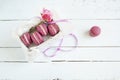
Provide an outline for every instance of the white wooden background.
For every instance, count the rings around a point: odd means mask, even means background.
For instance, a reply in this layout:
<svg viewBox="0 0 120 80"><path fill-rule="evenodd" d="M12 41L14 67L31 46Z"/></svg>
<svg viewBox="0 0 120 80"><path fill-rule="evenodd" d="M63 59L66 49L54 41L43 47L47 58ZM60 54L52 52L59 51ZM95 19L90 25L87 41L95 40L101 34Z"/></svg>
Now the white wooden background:
<svg viewBox="0 0 120 80"><path fill-rule="evenodd" d="M55 78L59 78L62 80L120 80L120 0L0 0L0 54L0 80L51 80ZM53 58L52 58L51 62L43 61L39 60L39 59L33 63L27 63L27 62L24 55L19 43L13 38L12 32L23 23L27 21L32 17L40 15L40 9L44 7L51 8L57 11L61 19L68 18L73 19L72 23L75 25L73 27L77 30L73 32L75 33L78 38L79 42L78 48L73 51L65 53L60 52L58 53L62 53ZM91 38L86 34L93 25L97 25L101 27L102 31L101 35L95 38Z"/></svg>

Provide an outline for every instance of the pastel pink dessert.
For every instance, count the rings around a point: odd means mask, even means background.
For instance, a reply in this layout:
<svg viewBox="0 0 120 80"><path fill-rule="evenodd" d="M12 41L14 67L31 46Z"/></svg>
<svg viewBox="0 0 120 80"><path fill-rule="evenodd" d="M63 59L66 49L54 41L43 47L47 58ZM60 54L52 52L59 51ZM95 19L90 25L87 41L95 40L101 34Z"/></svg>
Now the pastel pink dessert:
<svg viewBox="0 0 120 80"><path fill-rule="evenodd" d="M21 41L25 44L23 45L26 45L28 48L32 42L30 37L30 33L27 32L23 34L20 36Z"/></svg>
<svg viewBox="0 0 120 80"><path fill-rule="evenodd" d="M38 33L40 32L35 31L30 34L32 35L30 35L32 40L35 45L38 45L42 43L43 41L44 43L44 41L43 37Z"/></svg>
<svg viewBox="0 0 120 80"><path fill-rule="evenodd" d="M93 26L90 30L89 32L90 36L94 37L98 36L101 32L101 31L100 27L96 26Z"/></svg>
<svg viewBox="0 0 120 80"><path fill-rule="evenodd" d="M48 34L47 25L43 23L39 25L36 27L36 29L42 36L46 36Z"/></svg>
<svg viewBox="0 0 120 80"><path fill-rule="evenodd" d="M55 24L53 24L48 25L48 28L47 26L49 34L52 36L56 35L60 30L57 24L53 23Z"/></svg>

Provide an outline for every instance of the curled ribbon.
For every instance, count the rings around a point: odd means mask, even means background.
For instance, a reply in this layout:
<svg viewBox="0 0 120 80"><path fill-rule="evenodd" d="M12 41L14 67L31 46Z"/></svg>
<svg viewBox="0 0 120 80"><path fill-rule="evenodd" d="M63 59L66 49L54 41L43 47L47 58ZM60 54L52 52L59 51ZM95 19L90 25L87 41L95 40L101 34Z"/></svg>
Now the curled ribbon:
<svg viewBox="0 0 120 80"><path fill-rule="evenodd" d="M54 57L58 51L66 52L71 51L74 49L68 50L66 50L62 49L62 45L65 35L60 41L60 42L58 46L55 50L54 53L50 54L52 55L47 54L47 50L48 51L54 47L50 47L44 50L43 53L46 57ZM68 34L75 39L75 43L74 48L76 48L78 44L78 40L76 36L75 35L71 33L72 34Z"/></svg>
<svg viewBox="0 0 120 80"><path fill-rule="evenodd" d="M62 49L62 45L65 35L60 41L59 45L58 46L55 50L51 55L47 54L49 50L53 48L54 47L49 47L45 49L42 53L45 55L43 56L50 57L54 57L58 51L66 52L71 51L74 49L68 50L66 50ZM71 19L61 19L59 20L54 20L50 22L47 23L50 24L61 22L68 22L69 20L73 20ZM74 37L72 38L76 41L75 42L74 48L76 48L78 44L78 40L76 36L72 33L68 34L72 37ZM37 18L42 19L40 17Z"/></svg>

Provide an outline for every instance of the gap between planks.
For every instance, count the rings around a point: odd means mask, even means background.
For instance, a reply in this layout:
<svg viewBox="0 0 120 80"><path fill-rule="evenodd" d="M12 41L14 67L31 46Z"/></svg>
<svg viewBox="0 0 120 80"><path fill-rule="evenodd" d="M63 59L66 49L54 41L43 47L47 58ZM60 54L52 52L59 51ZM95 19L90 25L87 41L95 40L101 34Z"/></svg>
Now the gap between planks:
<svg viewBox="0 0 120 80"><path fill-rule="evenodd" d="M120 20L120 18L110 19L109 18L103 19L100 18L96 19L81 19L73 18L69 20ZM0 21L29 21L31 19L0 19Z"/></svg>
<svg viewBox="0 0 120 80"><path fill-rule="evenodd" d="M73 47L80 48L120 48L120 46L60 46L63 48L69 48ZM9 47L4 47L0 46L0 48L22 48L18 46L12 47L13 46ZM59 46L49 46L55 48Z"/></svg>
<svg viewBox="0 0 120 80"><path fill-rule="evenodd" d="M102 62L103 63L103 62L117 62L117 63L120 63L120 60L51 60L51 61L34 61L34 62L32 62L32 63L50 63L51 62L51 63L61 63L61 62L67 62L68 63L72 62L72 63L76 63L77 62L77 63L86 63L87 62L88 63L89 62L89 63L93 63L94 62L94 63ZM28 61L0 61L0 63L29 63ZM31 63L31 62L30 63Z"/></svg>

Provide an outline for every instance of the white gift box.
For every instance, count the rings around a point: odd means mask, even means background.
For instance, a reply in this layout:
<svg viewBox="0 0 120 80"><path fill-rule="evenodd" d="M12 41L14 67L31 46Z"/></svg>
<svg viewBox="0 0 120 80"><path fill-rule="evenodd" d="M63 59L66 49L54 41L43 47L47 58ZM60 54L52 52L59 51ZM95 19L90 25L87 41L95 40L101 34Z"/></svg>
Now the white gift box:
<svg viewBox="0 0 120 80"><path fill-rule="evenodd" d="M32 18L32 19L28 21L17 29L15 35L16 33L16 37L19 43L20 43L23 50L25 54L27 59L29 62L34 61L35 61L37 57L41 58L38 60L44 61L49 60L50 62L51 58L49 56L49 58L43 55L45 54L41 53L47 48L52 45L52 44L58 40L59 40L64 36L70 33L72 33L70 32L74 29L72 29L72 25L71 22L58 22L57 25L59 26L60 30L60 32L54 36L52 36L47 39L42 43L40 45L36 46L29 47L29 48L24 45L20 38L20 37L23 33L28 32L31 27L36 25L40 23L41 22L40 18L36 17ZM60 18L56 19L58 18L54 18L54 20L60 20Z"/></svg>

